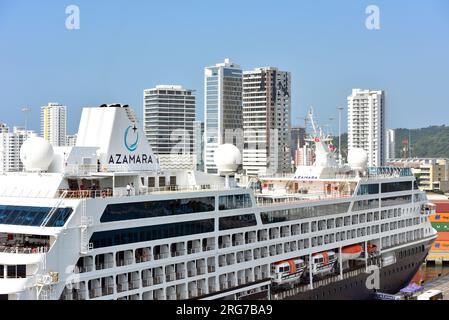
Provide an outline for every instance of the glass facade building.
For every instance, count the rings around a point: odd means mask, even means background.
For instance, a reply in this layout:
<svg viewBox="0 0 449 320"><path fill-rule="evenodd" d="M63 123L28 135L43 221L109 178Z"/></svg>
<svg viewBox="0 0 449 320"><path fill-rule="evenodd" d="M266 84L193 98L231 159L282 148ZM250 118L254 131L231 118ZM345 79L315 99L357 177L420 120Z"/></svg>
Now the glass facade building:
<svg viewBox="0 0 449 320"><path fill-rule="evenodd" d="M205 121L205 149L204 156L205 172L214 174L218 173L214 160L214 153L216 148L220 145L226 143L232 143L242 150L243 146L243 141L238 140L243 137L239 132L242 128L242 70L239 66L226 59L224 63L221 63L205 68L205 95L204 99Z"/></svg>

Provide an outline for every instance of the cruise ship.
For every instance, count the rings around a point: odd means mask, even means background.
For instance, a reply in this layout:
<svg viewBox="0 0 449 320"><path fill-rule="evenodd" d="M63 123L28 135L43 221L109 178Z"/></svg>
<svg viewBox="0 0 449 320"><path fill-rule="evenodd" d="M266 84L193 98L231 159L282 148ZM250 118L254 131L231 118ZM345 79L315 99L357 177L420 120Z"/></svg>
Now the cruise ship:
<svg viewBox="0 0 449 320"><path fill-rule="evenodd" d="M233 145L221 145L215 154L220 176L194 171L162 171L132 109L126 105L115 104L83 109L76 147L53 147L42 138L29 138L22 147L20 155L26 171L0 175L0 300L127 300L344 299L370 299L375 292L396 293L409 282L420 266L437 235L427 217L434 211L407 168L366 167L366 154L359 150L349 155L349 164L341 164L336 158L328 137L316 128L310 137L316 152L315 165L299 167L292 175L251 178L242 186L235 175L241 156Z"/></svg>

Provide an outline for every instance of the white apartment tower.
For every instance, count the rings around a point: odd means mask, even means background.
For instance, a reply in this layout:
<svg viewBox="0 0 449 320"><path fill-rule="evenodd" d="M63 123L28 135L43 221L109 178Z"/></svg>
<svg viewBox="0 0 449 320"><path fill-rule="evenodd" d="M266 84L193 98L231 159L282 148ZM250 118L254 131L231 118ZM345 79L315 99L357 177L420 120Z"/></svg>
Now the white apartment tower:
<svg viewBox="0 0 449 320"><path fill-rule="evenodd" d="M384 91L353 89L351 94L348 98L348 150L355 148L362 148L368 153L368 166L384 166L386 155L386 142L385 137L386 133L385 126L385 95Z"/></svg>
<svg viewBox="0 0 449 320"><path fill-rule="evenodd" d="M159 85L154 88L144 90L144 128L147 139L158 157L161 169L193 169L195 165L194 142L195 100L194 90L185 89L181 86L177 85Z"/></svg>
<svg viewBox="0 0 449 320"><path fill-rule="evenodd" d="M387 144L386 155L386 159L391 159L395 158L395 130L393 129L388 129L387 132Z"/></svg>
<svg viewBox="0 0 449 320"><path fill-rule="evenodd" d="M37 136L32 130L25 131L25 129L18 127L13 127L13 132L9 132L9 130L6 126L2 126L0 130L0 173L11 172L18 172L23 170L23 165L20 159L20 149L25 140L29 137Z"/></svg>
<svg viewBox="0 0 449 320"><path fill-rule="evenodd" d="M53 146L66 146L67 140L66 136L67 116L67 107L57 103L48 103L48 105L41 107L41 136L45 139L49 141Z"/></svg>
<svg viewBox="0 0 449 320"><path fill-rule="evenodd" d="M291 76L289 72L281 71L273 67L265 67L243 72L243 123L244 135L243 168L248 175L262 175L291 172Z"/></svg>
<svg viewBox="0 0 449 320"><path fill-rule="evenodd" d="M204 154L205 160L205 172L213 174L218 173L214 160L214 154L217 147L222 144L227 143L231 143L237 146L241 151L243 147L242 103L242 71L240 67L226 58L224 62L211 66L205 68L205 96L204 100L205 106L205 150Z"/></svg>

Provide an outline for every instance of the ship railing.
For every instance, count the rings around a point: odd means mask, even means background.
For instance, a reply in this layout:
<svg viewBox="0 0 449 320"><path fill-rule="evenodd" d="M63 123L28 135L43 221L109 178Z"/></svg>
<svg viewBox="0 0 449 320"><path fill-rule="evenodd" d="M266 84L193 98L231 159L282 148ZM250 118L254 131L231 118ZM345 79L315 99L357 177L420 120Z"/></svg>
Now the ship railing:
<svg viewBox="0 0 449 320"><path fill-rule="evenodd" d="M133 259L122 259L124 260L119 260L117 261L117 265L118 267L123 266L124 266L128 265L133 264Z"/></svg>
<svg viewBox="0 0 449 320"><path fill-rule="evenodd" d="M215 266L208 266L208 272L210 273L215 272Z"/></svg>
<svg viewBox="0 0 449 320"><path fill-rule="evenodd" d="M179 272L177 273L176 274L176 278L177 280L184 279L186 275L184 272Z"/></svg>
<svg viewBox="0 0 449 320"><path fill-rule="evenodd" d="M330 200L339 199L343 199L352 197L352 195L348 193L343 193L336 192L328 194L324 193L310 194L301 194L299 193L295 194L291 193L281 194L260 194L256 195L256 201L257 205L261 207L283 205L287 204L308 203L316 201Z"/></svg>
<svg viewBox="0 0 449 320"><path fill-rule="evenodd" d="M206 294L207 293L205 289L199 288L197 290L197 296L201 296Z"/></svg>
<svg viewBox="0 0 449 320"><path fill-rule="evenodd" d="M100 288L91 288L93 289L89 289L89 296L90 298L94 298L101 297L102 295L102 289Z"/></svg>
<svg viewBox="0 0 449 320"><path fill-rule="evenodd" d="M216 292L216 287L214 286L209 286L208 289L209 289L209 293L213 293Z"/></svg>
<svg viewBox="0 0 449 320"><path fill-rule="evenodd" d="M112 295L114 292L114 287L112 286L107 286L102 288L102 292L103 296L108 295Z"/></svg>
<svg viewBox="0 0 449 320"><path fill-rule="evenodd" d="M161 284L163 282L163 278L160 276L155 276L157 277L153 277L153 279L154 285Z"/></svg>
<svg viewBox="0 0 449 320"><path fill-rule="evenodd" d="M133 189L128 193L127 187L105 188L94 190L77 190L59 189L56 197L60 197L64 194L66 194L65 198L70 199L99 198L111 198L109 197L119 198L128 196L160 194L166 193L179 192L208 191L206 190L214 191L234 189L232 188L227 188L223 185L209 185L195 185L181 186L177 185L162 187L143 187L138 189L140 190Z"/></svg>
<svg viewBox="0 0 449 320"><path fill-rule="evenodd" d="M128 286L129 290L131 290L138 289L140 285L140 280L133 280L128 282Z"/></svg>
<svg viewBox="0 0 449 320"><path fill-rule="evenodd" d="M149 278L147 279L143 279L142 282L143 287L145 287L152 286L153 284L153 278Z"/></svg>
<svg viewBox="0 0 449 320"><path fill-rule="evenodd" d="M172 251L172 255L176 256L175 257L184 255L186 254L186 250L181 250L173 252Z"/></svg>
<svg viewBox="0 0 449 320"><path fill-rule="evenodd" d="M117 292L121 292L128 291L128 282L124 282L126 283L118 283L117 286Z"/></svg>
<svg viewBox="0 0 449 320"><path fill-rule="evenodd" d="M201 267L197 268L197 275L202 275L206 273L206 267Z"/></svg>
<svg viewBox="0 0 449 320"><path fill-rule="evenodd" d="M24 254L43 254L48 252L49 248L50 247L44 246L30 246L32 247L26 246L17 246L1 245L0 248L0 253Z"/></svg>
<svg viewBox="0 0 449 320"><path fill-rule="evenodd" d="M110 262L106 263L98 263L95 265L95 269L97 270L101 270L106 269L113 268L114 266L113 262Z"/></svg>
<svg viewBox="0 0 449 320"><path fill-rule="evenodd" d="M136 263L140 263L147 262L151 260L151 255L144 255L140 256L137 256L136 259Z"/></svg>
<svg viewBox="0 0 449 320"><path fill-rule="evenodd" d="M188 273L188 277L193 277L197 275L196 270L197 269L192 269L194 270L189 270Z"/></svg>
<svg viewBox="0 0 449 320"><path fill-rule="evenodd" d="M176 296L178 301L179 300L186 300L188 297L188 293L186 292L182 292L184 293L178 293Z"/></svg>
<svg viewBox="0 0 449 320"><path fill-rule="evenodd" d="M175 281L176 279L176 275L173 271L173 273L166 274L166 279L167 283L169 281Z"/></svg>
<svg viewBox="0 0 449 320"><path fill-rule="evenodd" d="M169 258L169 253L161 253L159 254L155 254L154 257L155 260L159 260Z"/></svg>

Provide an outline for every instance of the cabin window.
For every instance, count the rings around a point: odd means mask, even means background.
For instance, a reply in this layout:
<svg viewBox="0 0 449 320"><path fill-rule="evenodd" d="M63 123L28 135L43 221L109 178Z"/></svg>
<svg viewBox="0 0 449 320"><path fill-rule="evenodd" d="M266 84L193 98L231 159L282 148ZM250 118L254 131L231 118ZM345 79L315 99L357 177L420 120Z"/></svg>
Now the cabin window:
<svg viewBox="0 0 449 320"><path fill-rule="evenodd" d="M153 188L155 187L155 177L148 177L148 187Z"/></svg>
<svg viewBox="0 0 449 320"><path fill-rule="evenodd" d="M159 179L159 187L162 188L166 186L166 178L164 176L160 176Z"/></svg>
<svg viewBox="0 0 449 320"><path fill-rule="evenodd" d="M177 183L176 176L170 176L170 186L176 186Z"/></svg>
<svg viewBox="0 0 449 320"><path fill-rule="evenodd" d="M7 268L7 278L25 278L26 276L26 265L8 265Z"/></svg>

